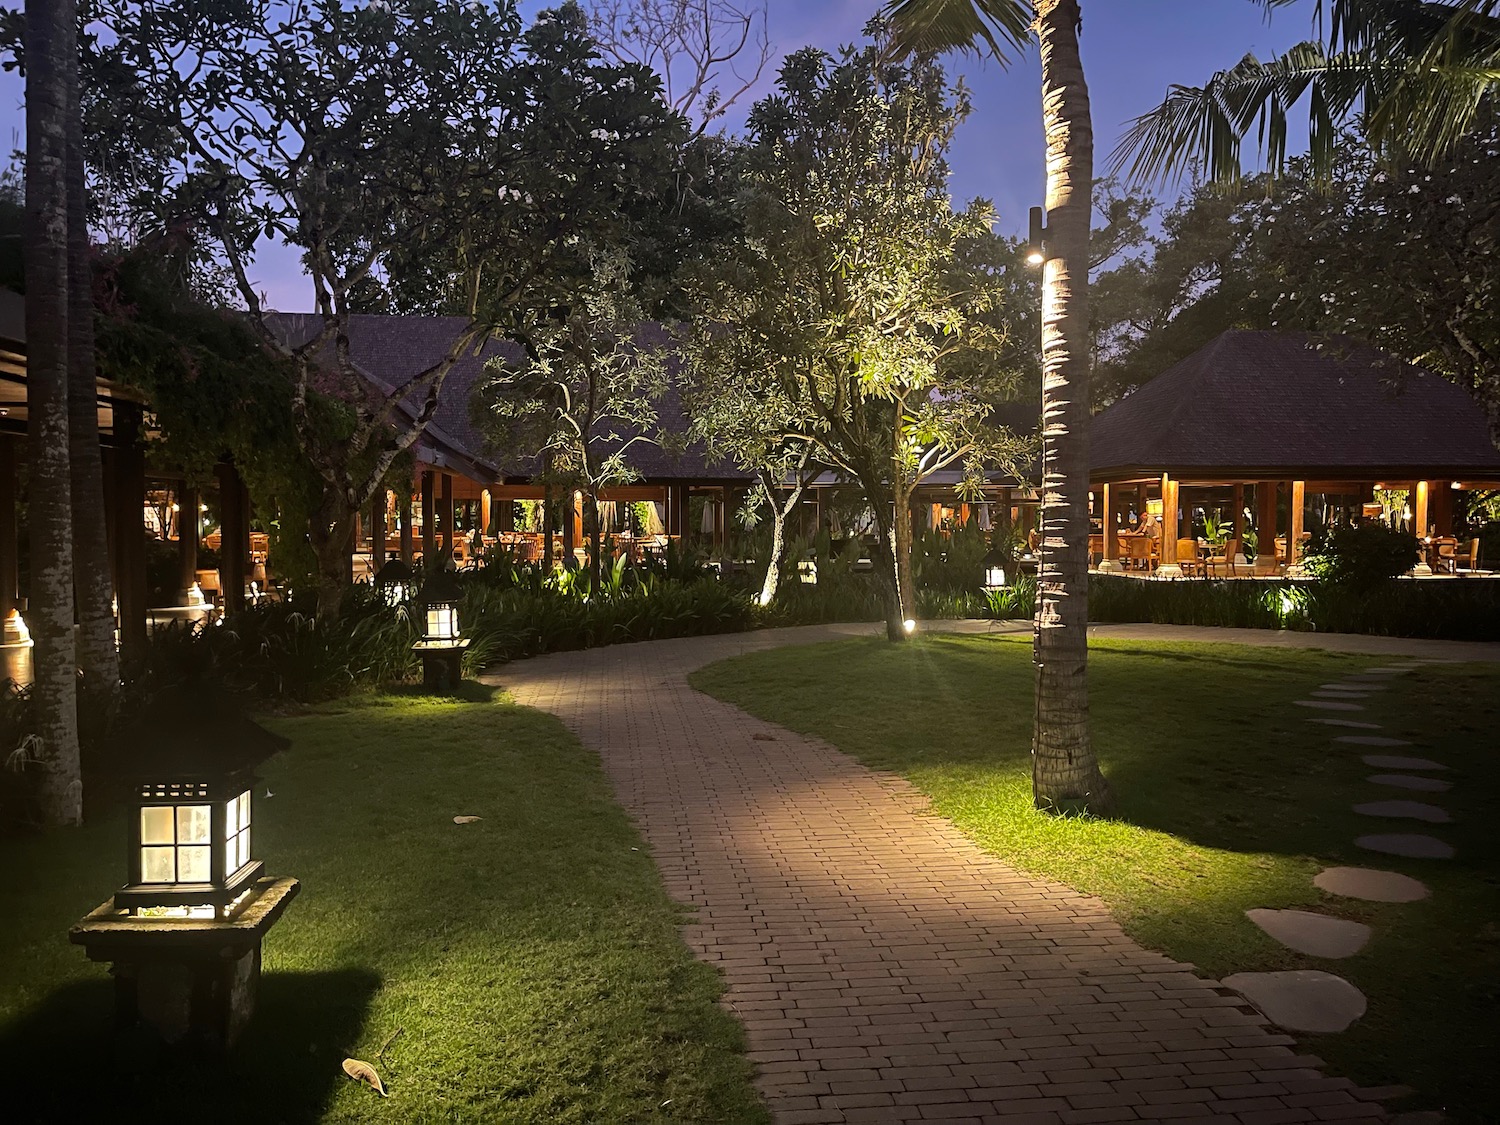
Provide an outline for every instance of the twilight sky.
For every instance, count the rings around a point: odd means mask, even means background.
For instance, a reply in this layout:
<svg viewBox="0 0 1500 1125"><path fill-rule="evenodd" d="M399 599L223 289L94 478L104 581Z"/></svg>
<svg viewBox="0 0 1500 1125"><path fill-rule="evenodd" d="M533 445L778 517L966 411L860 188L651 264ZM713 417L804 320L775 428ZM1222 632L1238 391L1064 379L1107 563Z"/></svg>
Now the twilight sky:
<svg viewBox="0 0 1500 1125"><path fill-rule="evenodd" d="M1092 100L1098 164L1100 169L1128 120L1158 104L1171 83L1195 85L1252 51L1264 58L1309 35L1312 0L1279 11L1268 25L1260 8L1249 0L1083 0L1082 52ZM999 228L1008 233L1023 233L1028 207L1042 202L1044 182L1038 63L1034 49L1004 70L992 62L959 57L949 60L950 73L964 75L973 92L974 112L956 137L952 159L955 200L990 197L999 209ZM761 81L770 86L780 56L810 43L831 50L856 40L879 0L768 0L769 34L778 56ZM261 255L253 274L272 307L297 311L311 307L311 290L293 253L275 249ZM0 136L14 148L23 145L22 84L9 72L0 78ZM523 0L522 9L530 14L551 4L542 0ZM744 118L730 111L731 129Z"/></svg>

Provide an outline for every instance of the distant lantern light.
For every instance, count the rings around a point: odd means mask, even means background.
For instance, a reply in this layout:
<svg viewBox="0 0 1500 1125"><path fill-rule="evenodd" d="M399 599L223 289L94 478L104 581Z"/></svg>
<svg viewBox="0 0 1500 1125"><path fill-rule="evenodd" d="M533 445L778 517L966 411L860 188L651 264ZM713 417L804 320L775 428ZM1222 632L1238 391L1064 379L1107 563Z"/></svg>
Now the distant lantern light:
<svg viewBox="0 0 1500 1125"><path fill-rule="evenodd" d="M398 557L387 561L375 576L374 583L375 588L385 605L393 608L403 604L410 598L415 582L415 577L410 567Z"/></svg>
<svg viewBox="0 0 1500 1125"><path fill-rule="evenodd" d="M909 634L914 632L916 627L916 623L914 619L906 619L903 623L904 631Z"/></svg>
<svg viewBox="0 0 1500 1125"><path fill-rule="evenodd" d="M1003 588L1006 584L1006 576L1003 564L1003 560L997 551L992 549L985 557L982 562L984 569L983 587L987 592Z"/></svg>
<svg viewBox="0 0 1500 1125"><path fill-rule="evenodd" d="M818 571L816 559L805 559L799 561L797 567L799 579L801 583L816 585L818 581Z"/></svg>

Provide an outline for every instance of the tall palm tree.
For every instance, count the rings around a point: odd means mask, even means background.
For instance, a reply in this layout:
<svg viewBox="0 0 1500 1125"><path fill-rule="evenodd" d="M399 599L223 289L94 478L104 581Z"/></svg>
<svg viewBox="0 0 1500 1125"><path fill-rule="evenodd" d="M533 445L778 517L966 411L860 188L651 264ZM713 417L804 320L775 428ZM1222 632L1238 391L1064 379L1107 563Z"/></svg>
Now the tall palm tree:
<svg viewBox="0 0 1500 1125"><path fill-rule="evenodd" d="M74 582L79 622L77 659L93 706L106 713L112 706L119 684L120 672L112 608L112 587L104 513L105 502L96 402L96 370L90 250L80 86L76 58L68 73L67 140L68 276L68 400Z"/></svg>
<svg viewBox="0 0 1500 1125"><path fill-rule="evenodd" d="M1338 131L1357 114L1362 114L1364 137L1381 157L1430 164L1473 128L1477 115L1500 80L1500 0L1328 0L1326 11L1319 6L1318 37L1298 44L1268 62L1248 55L1232 68L1214 74L1203 87L1172 86L1161 105L1137 119L1111 157L1112 170L1143 180L1175 178L1195 166L1214 182L1233 183L1243 174L1244 140L1254 132L1256 154L1274 175L1282 169L1287 153L1288 112L1301 103L1308 109L1309 154L1316 172L1330 172ZM1269 11L1294 0L1254 0Z"/></svg>
<svg viewBox="0 0 1500 1125"><path fill-rule="evenodd" d="M1087 670L1088 427L1090 414L1090 356L1088 334L1088 249L1093 169L1093 140L1089 97L1079 53L1080 0L894 0L886 6L896 53L986 52L1005 65L1009 48L1022 49L1035 33L1042 63L1042 106L1046 144L1046 205L1049 223L1043 276L1042 509L1043 546L1038 581L1035 639L1036 682L1033 745L1033 797L1039 808L1107 810L1110 795L1092 747L1088 721Z"/></svg>
<svg viewBox="0 0 1500 1125"><path fill-rule="evenodd" d="M30 614L34 669L33 700L39 756L41 813L49 823L61 825L81 823L82 798L76 700L68 412L68 224L67 203L68 75L76 64L76 10L73 0L27 0L25 42L27 147L23 255L26 284L28 451L29 458L28 523L31 561Z"/></svg>

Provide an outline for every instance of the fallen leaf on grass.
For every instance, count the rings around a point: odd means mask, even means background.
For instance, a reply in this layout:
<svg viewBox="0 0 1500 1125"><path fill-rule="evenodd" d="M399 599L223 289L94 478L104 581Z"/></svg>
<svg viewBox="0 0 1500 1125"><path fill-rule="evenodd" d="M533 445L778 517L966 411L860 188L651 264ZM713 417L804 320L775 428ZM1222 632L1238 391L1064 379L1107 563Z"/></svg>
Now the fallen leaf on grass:
<svg viewBox="0 0 1500 1125"><path fill-rule="evenodd" d="M773 741L777 740L775 736L767 733L757 732L752 735L752 740L763 741Z"/></svg>
<svg viewBox="0 0 1500 1125"><path fill-rule="evenodd" d="M475 815L458 815L453 818L453 822L460 825L472 823L482 820L482 817Z"/></svg>
<svg viewBox="0 0 1500 1125"><path fill-rule="evenodd" d="M379 1074L371 1064L357 1059L347 1058L343 1061L342 1069L349 1078L368 1085L383 1097L388 1096Z"/></svg>

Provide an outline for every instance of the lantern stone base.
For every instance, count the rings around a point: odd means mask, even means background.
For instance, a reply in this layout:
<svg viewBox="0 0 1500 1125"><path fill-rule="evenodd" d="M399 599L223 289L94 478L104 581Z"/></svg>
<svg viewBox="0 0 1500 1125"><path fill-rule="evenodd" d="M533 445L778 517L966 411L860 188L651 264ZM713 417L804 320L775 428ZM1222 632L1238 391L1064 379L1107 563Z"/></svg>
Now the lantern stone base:
<svg viewBox="0 0 1500 1125"><path fill-rule="evenodd" d="M220 1052L230 1048L248 1023L254 1009L261 964L261 941L301 888L297 879L288 877L257 879L251 897L231 921L137 918L117 909L110 899L73 926L68 939L83 946L90 960L110 963L115 982L116 1018L122 1026L145 1025L170 1044L190 1043Z"/></svg>
<svg viewBox="0 0 1500 1125"><path fill-rule="evenodd" d="M462 680L462 657L470 642L466 638L451 642L420 642L413 647L421 658L423 669L423 686L427 691L444 692L453 690Z"/></svg>

